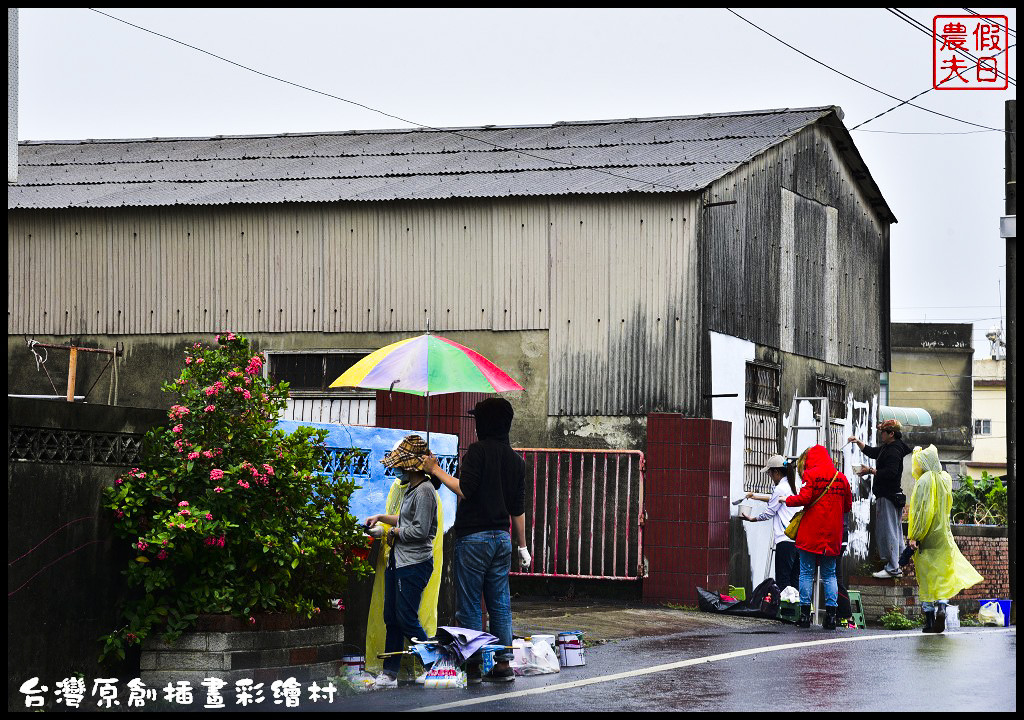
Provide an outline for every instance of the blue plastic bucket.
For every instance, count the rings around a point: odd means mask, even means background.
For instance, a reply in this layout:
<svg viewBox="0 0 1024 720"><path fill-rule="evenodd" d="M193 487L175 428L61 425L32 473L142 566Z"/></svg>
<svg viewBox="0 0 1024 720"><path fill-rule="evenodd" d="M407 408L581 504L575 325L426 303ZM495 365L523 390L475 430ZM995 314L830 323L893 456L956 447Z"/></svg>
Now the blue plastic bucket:
<svg viewBox="0 0 1024 720"><path fill-rule="evenodd" d="M504 646L498 645L486 645L481 650L482 658L481 671L485 674L493 668L495 664L495 659L494 655L498 651L504 650Z"/></svg>

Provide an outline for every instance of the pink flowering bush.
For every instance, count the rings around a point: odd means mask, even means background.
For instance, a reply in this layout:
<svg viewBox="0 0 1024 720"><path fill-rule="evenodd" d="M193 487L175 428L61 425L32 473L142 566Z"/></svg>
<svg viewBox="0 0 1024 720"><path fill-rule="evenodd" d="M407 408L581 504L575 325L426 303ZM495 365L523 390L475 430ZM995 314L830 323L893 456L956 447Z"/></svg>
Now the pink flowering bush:
<svg viewBox="0 0 1024 720"><path fill-rule="evenodd" d="M101 659L114 655L124 658L126 645L138 644L156 631L172 644L203 613L228 613L245 619L258 612L292 612L311 617L343 591L347 578L368 575L365 537L347 506L355 485L349 477L319 473L326 461L325 432L302 427L290 436L277 429L277 420L286 404L287 383L274 384L262 374L263 359L251 350L248 339L231 333L217 337L217 345L195 344L187 348L182 374L162 389L175 395L167 427L153 429L145 438L143 467L124 473L106 492L105 506L112 512L117 533L130 548L132 558L125 571L131 595L124 609L125 625L104 637Z"/></svg>

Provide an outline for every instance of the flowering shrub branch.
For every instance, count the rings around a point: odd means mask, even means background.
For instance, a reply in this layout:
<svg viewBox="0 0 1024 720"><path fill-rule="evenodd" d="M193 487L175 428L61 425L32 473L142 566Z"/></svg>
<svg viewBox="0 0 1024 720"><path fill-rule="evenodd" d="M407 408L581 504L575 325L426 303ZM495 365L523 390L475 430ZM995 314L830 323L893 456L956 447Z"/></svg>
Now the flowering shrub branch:
<svg viewBox="0 0 1024 720"><path fill-rule="evenodd" d="M368 575L366 539L348 508L348 499L356 487L351 478L319 472L326 465L325 431L302 427L289 436L277 428L277 420L286 405L287 383L274 384L262 376L262 359L243 337L231 333L217 337L217 346L194 344L186 350L185 366L179 378L162 388L178 396L169 412L170 426L152 429L144 439L144 465L121 475L107 491L104 505L113 512L116 532L131 548L132 558L125 572L132 595L124 610L125 625L102 638L101 661L112 654L124 659L126 646L140 643L153 632L162 632L164 642L172 642L193 624L200 613L226 613L249 619L257 612L295 612L311 617L341 593L348 578Z"/></svg>

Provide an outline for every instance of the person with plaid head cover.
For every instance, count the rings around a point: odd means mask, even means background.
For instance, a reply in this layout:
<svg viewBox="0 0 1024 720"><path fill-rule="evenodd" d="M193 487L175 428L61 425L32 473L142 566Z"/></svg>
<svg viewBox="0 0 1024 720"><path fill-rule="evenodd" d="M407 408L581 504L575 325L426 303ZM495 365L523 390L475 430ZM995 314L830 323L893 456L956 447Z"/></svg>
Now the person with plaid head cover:
<svg viewBox="0 0 1024 720"><path fill-rule="evenodd" d="M401 483L408 485L396 515L379 514L366 518L365 524L370 534L378 538L385 534L379 523L391 526L386 533L386 541L392 548L385 574L384 621L386 625L385 653L398 653L404 649L404 639L425 639L429 636L419 621L421 597L431 578L434 567L434 540L438 532L438 498L436 490L441 483L423 472L423 462L430 450L421 436L413 434L402 439L381 461L385 467L402 471ZM385 659L383 670L374 683L376 689L396 688L401 659L398 654Z"/></svg>

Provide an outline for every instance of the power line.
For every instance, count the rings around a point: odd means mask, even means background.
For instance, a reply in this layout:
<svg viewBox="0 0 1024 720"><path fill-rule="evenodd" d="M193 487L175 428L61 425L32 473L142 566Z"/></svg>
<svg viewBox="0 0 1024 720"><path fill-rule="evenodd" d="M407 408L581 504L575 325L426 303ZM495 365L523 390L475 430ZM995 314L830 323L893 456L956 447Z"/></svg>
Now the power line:
<svg viewBox="0 0 1024 720"><path fill-rule="evenodd" d="M866 120L851 128L851 132L874 120L887 114L901 107L905 104L910 104L914 107L919 107L909 102L935 89L934 83L933 85L909 99L898 104ZM992 57L997 57L1015 46L1016 45L1007 45L1009 46ZM1000 130L993 128L987 128L998 132L1007 133L1005 129ZM943 84L951 79L951 77L939 84ZM967 123L972 125L975 123Z"/></svg>
<svg viewBox="0 0 1024 720"><path fill-rule="evenodd" d="M993 130L999 132L1004 132L1004 130L991 127L968 121L914 104L909 102L924 93L920 94L909 100L905 100L867 84L822 62L793 46L735 12L727 7L726 10L753 27L794 51L816 63L862 86L900 102L897 107L907 104L924 111L959 122L988 130ZM881 114L856 126L857 128L881 116Z"/></svg>
<svg viewBox="0 0 1024 720"><path fill-rule="evenodd" d="M962 8L967 12L977 16L982 17L990 21L994 24L1002 28L1006 29L1009 35L1016 37L1016 32L1009 28L1008 24L1005 26L1000 24L996 21L990 16L986 16L981 14L974 11L969 8Z"/></svg>
<svg viewBox="0 0 1024 720"><path fill-rule="evenodd" d="M906 13L896 8L886 8L886 10L915 29L925 34L934 41L937 41L932 29L924 25ZM962 53L977 63L979 62L979 58L962 48L953 47L949 49L954 53ZM1007 73L1003 73L996 69L996 75L1007 80L1007 82L1014 86L1016 85L1015 79L1009 77Z"/></svg>
<svg viewBox="0 0 1024 720"><path fill-rule="evenodd" d="M438 128L401 117L372 107L365 104L306 86L260 71L206 50L154 31L93 8L87 8L94 12L132 27L184 46L243 69L273 80L353 105L417 127L445 133L482 143L497 149L515 153L547 162L564 165L571 168L591 171L634 182L676 190L680 188L649 180L642 180L596 168L582 166L533 154L522 150L505 147L487 140L463 134L453 130Z"/></svg>

